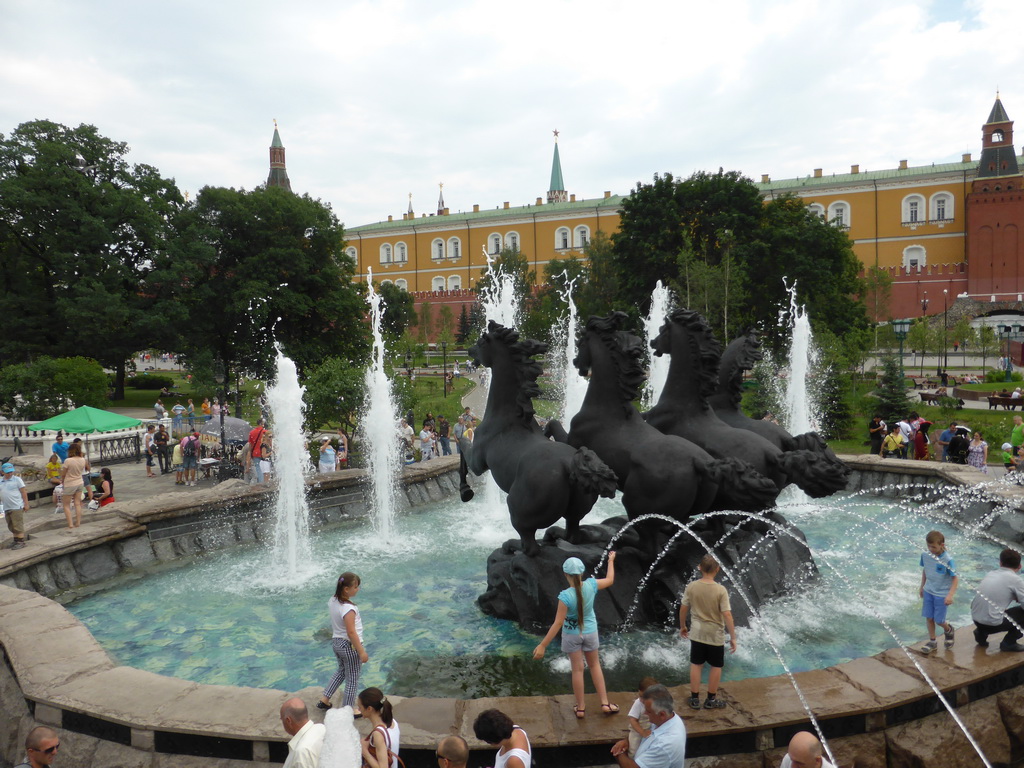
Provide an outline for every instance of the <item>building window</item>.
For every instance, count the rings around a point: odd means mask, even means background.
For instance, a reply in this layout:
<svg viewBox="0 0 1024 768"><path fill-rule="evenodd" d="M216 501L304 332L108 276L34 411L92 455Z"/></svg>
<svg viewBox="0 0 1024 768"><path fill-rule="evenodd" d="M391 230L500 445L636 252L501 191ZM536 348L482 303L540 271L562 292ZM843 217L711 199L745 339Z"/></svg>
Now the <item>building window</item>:
<svg viewBox="0 0 1024 768"><path fill-rule="evenodd" d="M907 272L914 271L919 271L926 266L926 251L924 247L919 245L913 245L904 249L903 254L903 267Z"/></svg>
<svg viewBox="0 0 1024 768"><path fill-rule="evenodd" d="M589 241L589 228L585 226L578 226L574 231L574 247L579 248L585 248Z"/></svg>
<svg viewBox="0 0 1024 768"><path fill-rule="evenodd" d="M357 258L357 252L355 247L348 247L345 252L351 259L356 260Z"/></svg>
<svg viewBox="0 0 1024 768"><path fill-rule="evenodd" d="M940 192L935 194L931 198L931 212L930 219L940 221L952 220L954 217L954 200L953 195L947 192Z"/></svg>
<svg viewBox="0 0 1024 768"><path fill-rule="evenodd" d="M916 199L908 203L908 213L909 215L908 220L913 223L917 222L919 218L919 203Z"/></svg>
<svg viewBox="0 0 1024 768"><path fill-rule="evenodd" d="M518 233L514 232L506 233L505 241L506 247L513 251L519 251L519 238Z"/></svg>
<svg viewBox="0 0 1024 768"><path fill-rule="evenodd" d="M902 203L901 220L904 225L922 223L924 218L925 202L923 196L916 194L912 194L904 197Z"/></svg>
<svg viewBox="0 0 1024 768"><path fill-rule="evenodd" d="M381 282L382 286L384 284L392 284L392 281L389 279L383 279Z"/></svg>
<svg viewBox="0 0 1024 768"><path fill-rule="evenodd" d="M457 275L451 275L448 279L448 291L456 291L461 289L461 276Z"/></svg>
<svg viewBox="0 0 1024 768"><path fill-rule="evenodd" d="M444 276L436 276L432 278L432 291L438 292L440 291L444 291L446 282Z"/></svg>
<svg viewBox="0 0 1024 768"><path fill-rule="evenodd" d="M433 260L439 260L444 259L445 252L444 245L444 241L440 239L436 239L432 242L431 251Z"/></svg>
<svg viewBox="0 0 1024 768"><path fill-rule="evenodd" d="M401 263L407 262L408 258L407 247L405 243L399 242L396 246L396 256L395 261Z"/></svg>
<svg viewBox="0 0 1024 768"><path fill-rule="evenodd" d="M492 234L489 238L491 244L491 248L490 253L494 255L500 253L501 249L501 244L502 240L500 235L496 234Z"/></svg>
<svg viewBox="0 0 1024 768"><path fill-rule="evenodd" d="M828 211L828 221L836 226L846 228L850 227L850 210L848 204L844 201L838 201L830 204Z"/></svg>
<svg viewBox="0 0 1024 768"><path fill-rule="evenodd" d="M557 230L555 236L555 246L556 250L565 250L569 248L570 233L568 229L563 227Z"/></svg>
<svg viewBox="0 0 1024 768"><path fill-rule="evenodd" d="M403 290L408 290L408 285L406 279L397 279L395 282L395 286Z"/></svg>
<svg viewBox="0 0 1024 768"><path fill-rule="evenodd" d="M460 239L454 237L449 239L448 244L449 255L451 259L456 260L460 258Z"/></svg>
<svg viewBox="0 0 1024 768"><path fill-rule="evenodd" d="M380 259L382 264L387 264L392 262L392 246L389 244L383 244L380 248Z"/></svg>
<svg viewBox="0 0 1024 768"><path fill-rule="evenodd" d="M813 215L823 219L825 218L825 207L817 203L813 203L808 206L808 211Z"/></svg>
<svg viewBox="0 0 1024 768"><path fill-rule="evenodd" d="M992 142L995 143L1004 141L1004 135L1002 131L997 130L992 133Z"/></svg>

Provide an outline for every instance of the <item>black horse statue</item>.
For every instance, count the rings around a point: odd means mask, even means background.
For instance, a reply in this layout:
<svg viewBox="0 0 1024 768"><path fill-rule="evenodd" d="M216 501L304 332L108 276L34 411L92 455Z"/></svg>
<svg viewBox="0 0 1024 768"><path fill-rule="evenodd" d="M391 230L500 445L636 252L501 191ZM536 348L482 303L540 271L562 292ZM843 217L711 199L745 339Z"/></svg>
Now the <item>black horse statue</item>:
<svg viewBox="0 0 1024 768"><path fill-rule="evenodd" d="M663 432L690 440L718 458L737 458L752 466L757 472L773 481L779 492L792 481L813 497L828 496L846 486L845 475L836 476L835 468L814 451L804 450L785 451L756 432L734 428L718 417L707 402L718 384L721 348L702 316L693 310L678 309L669 313L658 335L651 343L655 355L671 354L671 362L665 386L658 403L645 416L647 422Z"/></svg>
<svg viewBox="0 0 1024 768"><path fill-rule="evenodd" d="M731 342L722 355L717 386L708 399L717 416L729 426L755 433L785 452L805 450L814 452L827 467L832 479L833 492L845 489L850 471L846 464L840 461L817 432L809 432L794 436L781 426L773 422L759 419L753 419L744 414L741 407L743 374L763 359L762 345L757 330L752 328Z"/></svg>
<svg viewBox="0 0 1024 768"><path fill-rule="evenodd" d="M574 363L582 375L591 374L587 393L580 411L572 420L568 437L570 446L589 445L615 471L623 497L623 504L630 519L652 512L664 514L681 521L717 509L760 510L772 505L778 492L774 483L735 458L717 459L691 441L662 433L646 422L633 404L646 375L642 365L642 341L636 336L620 329L627 315L614 311L607 317L590 317L580 343L580 351Z"/></svg>
<svg viewBox="0 0 1024 768"><path fill-rule="evenodd" d="M575 540L580 520L588 514L599 496L614 497L617 477L591 450L550 441L543 434L535 419L532 398L540 393L537 381L543 366L532 358L547 351L547 344L530 339L520 340L517 332L491 321L469 354L491 370L491 381L485 413L472 441L464 437L460 442L460 488L462 501L469 501L474 495L467 481L467 470L479 475L489 470L500 488L508 493L507 502L513 527L520 535L524 552L532 557L540 550L535 538L537 530L550 526L563 517L566 522L566 534L570 541Z"/></svg>

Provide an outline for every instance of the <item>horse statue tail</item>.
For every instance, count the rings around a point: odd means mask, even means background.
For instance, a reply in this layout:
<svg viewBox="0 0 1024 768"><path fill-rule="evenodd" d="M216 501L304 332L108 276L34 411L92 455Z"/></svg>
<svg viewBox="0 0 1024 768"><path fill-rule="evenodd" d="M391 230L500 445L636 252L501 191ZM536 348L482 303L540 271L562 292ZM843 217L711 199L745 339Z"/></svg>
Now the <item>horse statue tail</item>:
<svg viewBox="0 0 1024 768"><path fill-rule="evenodd" d="M833 453L818 434L813 432L797 436L796 441L801 447L795 450L783 452L779 459L780 468L789 479L813 498L823 498L846 488L851 469Z"/></svg>
<svg viewBox="0 0 1024 768"><path fill-rule="evenodd" d="M569 481L583 491L594 493L607 498L613 498L617 489L618 478L614 471L610 468L589 448L581 447L573 455L569 469Z"/></svg>
<svg viewBox="0 0 1024 768"><path fill-rule="evenodd" d="M781 490L773 481L757 472L749 463L733 458L713 459L704 465L703 470L706 477L718 484L719 490L715 507L721 509L734 509L738 511L759 511L773 506Z"/></svg>

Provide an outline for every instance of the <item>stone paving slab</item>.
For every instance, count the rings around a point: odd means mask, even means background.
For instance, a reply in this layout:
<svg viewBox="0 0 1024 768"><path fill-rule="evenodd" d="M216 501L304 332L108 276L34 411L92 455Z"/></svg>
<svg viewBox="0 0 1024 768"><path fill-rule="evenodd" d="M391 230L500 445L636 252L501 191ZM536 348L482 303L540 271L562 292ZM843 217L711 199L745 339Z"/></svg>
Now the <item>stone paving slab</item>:
<svg viewBox="0 0 1024 768"><path fill-rule="evenodd" d="M727 701L749 717L753 727L775 727L807 721L808 716L803 704L787 675L766 678L755 678L723 683L720 689ZM872 696L853 685L845 677L827 669L798 672L794 676L807 703L816 717L825 719L877 710L877 704ZM727 732L732 729L717 727L716 732Z"/></svg>
<svg viewBox="0 0 1024 768"><path fill-rule="evenodd" d="M198 688L199 684L128 667L112 667L60 686L48 692L42 700L67 709L94 714L109 721L126 725L152 728L165 722L160 712L168 703L185 697L189 691Z"/></svg>
<svg viewBox="0 0 1024 768"><path fill-rule="evenodd" d="M906 674L874 657L865 657L837 665L833 668L835 672L847 678L851 684L865 692L873 698L879 709L883 709L889 706L911 699L928 695L931 691L919 676Z"/></svg>
<svg viewBox="0 0 1024 768"><path fill-rule="evenodd" d="M280 705L289 697L279 690L246 688L218 685L191 685L183 694L164 702L157 712L157 724L160 728L180 732L232 737L266 738L268 734L281 735L282 731L279 716Z"/></svg>

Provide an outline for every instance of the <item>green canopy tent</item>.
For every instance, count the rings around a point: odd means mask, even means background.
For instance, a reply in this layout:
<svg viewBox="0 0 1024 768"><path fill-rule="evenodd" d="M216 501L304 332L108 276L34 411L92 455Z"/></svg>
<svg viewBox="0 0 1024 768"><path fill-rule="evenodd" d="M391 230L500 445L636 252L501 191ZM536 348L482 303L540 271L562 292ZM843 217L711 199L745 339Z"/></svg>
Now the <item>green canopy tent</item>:
<svg viewBox="0 0 1024 768"><path fill-rule="evenodd" d="M29 429L35 431L62 431L74 434L86 434L110 432L139 426L142 422L138 419L87 406L81 406L30 426Z"/></svg>

